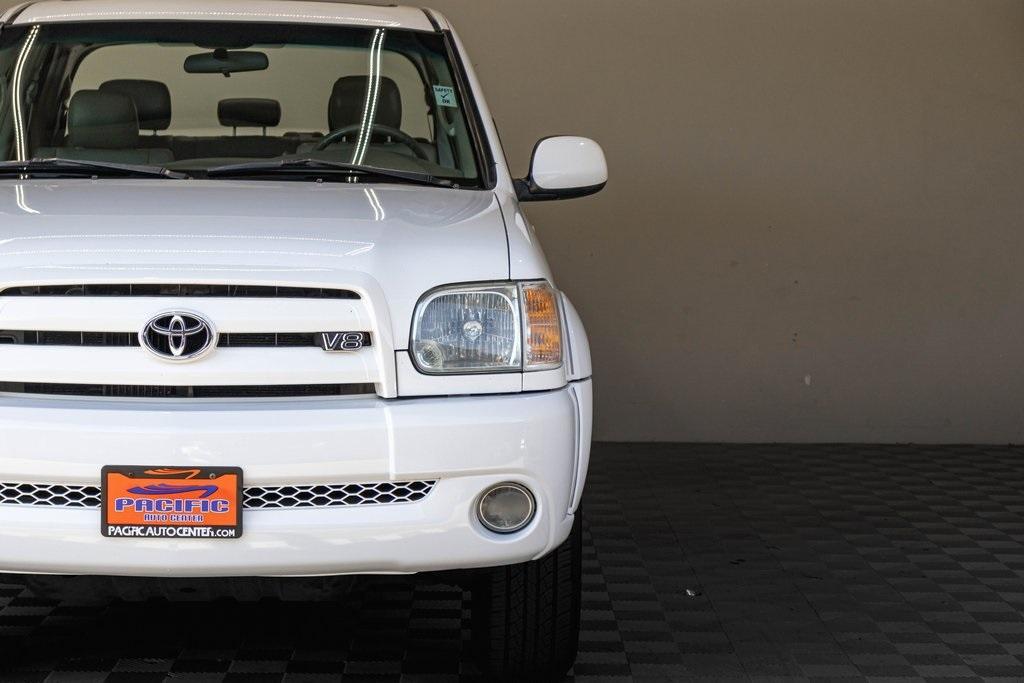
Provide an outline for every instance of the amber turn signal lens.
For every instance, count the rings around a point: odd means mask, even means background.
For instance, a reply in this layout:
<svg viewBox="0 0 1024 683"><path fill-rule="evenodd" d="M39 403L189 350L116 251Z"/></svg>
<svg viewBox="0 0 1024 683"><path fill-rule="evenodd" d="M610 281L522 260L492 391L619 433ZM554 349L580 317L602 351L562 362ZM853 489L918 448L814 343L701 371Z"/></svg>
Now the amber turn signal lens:
<svg viewBox="0 0 1024 683"><path fill-rule="evenodd" d="M540 370L560 367L562 361L562 330L557 295L554 289L548 283L530 283L522 285L525 331L525 370Z"/></svg>

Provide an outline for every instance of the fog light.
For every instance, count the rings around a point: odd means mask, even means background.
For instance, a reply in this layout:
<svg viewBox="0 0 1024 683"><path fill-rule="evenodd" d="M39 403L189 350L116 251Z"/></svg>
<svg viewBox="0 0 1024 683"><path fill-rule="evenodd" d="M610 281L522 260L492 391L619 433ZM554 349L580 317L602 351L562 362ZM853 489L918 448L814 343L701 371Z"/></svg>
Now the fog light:
<svg viewBox="0 0 1024 683"><path fill-rule="evenodd" d="M523 486L512 483L504 483L495 486L484 493L478 505L478 516L482 524L491 531L502 534L514 533L528 525L535 514L535 503L532 494Z"/></svg>

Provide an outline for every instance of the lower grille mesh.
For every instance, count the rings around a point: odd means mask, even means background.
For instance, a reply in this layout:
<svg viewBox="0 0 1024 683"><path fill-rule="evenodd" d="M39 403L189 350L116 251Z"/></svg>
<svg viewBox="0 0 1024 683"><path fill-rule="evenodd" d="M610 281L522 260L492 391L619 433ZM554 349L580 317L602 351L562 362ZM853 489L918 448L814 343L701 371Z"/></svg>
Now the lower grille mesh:
<svg viewBox="0 0 1024 683"><path fill-rule="evenodd" d="M299 486L269 487L247 487L244 491L244 509L274 509L340 507L415 502L421 500L430 493L436 481L413 481L411 482L388 482L364 484Z"/></svg>
<svg viewBox="0 0 1024 683"><path fill-rule="evenodd" d="M56 507L85 508L98 508L101 504L101 492L98 486L69 486L61 485L0 483L0 505L22 505Z"/></svg>
<svg viewBox="0 0 1024 683"><path fill-rule="evenodd" d="M244 508L248 510L347 507L417 502L427 497L435 486L436 480L327 485L252 487L244 488ZM0 505L11 505L68 508L99 508L101 504L101 489L97 486L13 483L0 483Z"/></svg>

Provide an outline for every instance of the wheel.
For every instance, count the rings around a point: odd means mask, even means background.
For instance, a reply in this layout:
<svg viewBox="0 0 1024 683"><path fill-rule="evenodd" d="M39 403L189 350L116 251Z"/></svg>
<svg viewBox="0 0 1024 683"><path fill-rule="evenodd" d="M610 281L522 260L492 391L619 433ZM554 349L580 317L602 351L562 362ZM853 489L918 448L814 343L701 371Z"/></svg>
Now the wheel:
<svg viewBox="0 0 1024 683"><path fill-rule="evenodd" d="M472 590L473 641L478 664L485 673L500 679L557 680L569 670L576 659L579 641L582 575L582 508L576 512L573 528L567 540L552 553L538 560L482 571Z"/></svg>
<svg viewBox="0 0 1024 683"><path fill-rule="evenodd" d="M384 135L408 147L418 159L425 161L430 161L430 159L417 140L410 135L398 129L374 123L371 127L371 132ZM332 145L337 143L353 133L361 131L363 124L356 123L330 132L319 141L313 151L323 151Z"/></svg>

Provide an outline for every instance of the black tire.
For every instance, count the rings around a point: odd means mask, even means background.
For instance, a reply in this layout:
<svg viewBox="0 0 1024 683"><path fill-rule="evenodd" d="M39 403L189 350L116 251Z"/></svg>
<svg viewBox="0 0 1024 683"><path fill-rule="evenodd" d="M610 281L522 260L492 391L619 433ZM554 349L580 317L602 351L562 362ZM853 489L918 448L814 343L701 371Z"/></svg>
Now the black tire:
<svg viewBox="0 0 1024 683"><path fill-rule="evenodd" d="M495 678L506 680L558 680L566 674L576 659L579 641L582 582L582 513L582 508L576 512L573 528L567 540L552 553L539 560L481 571L472 591L473 640L478 665L486 673Z"/></svg>

